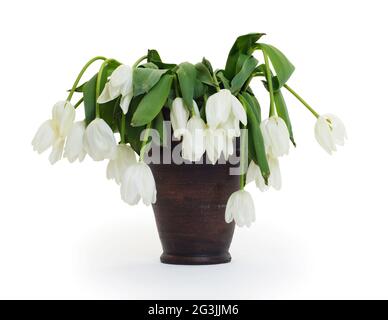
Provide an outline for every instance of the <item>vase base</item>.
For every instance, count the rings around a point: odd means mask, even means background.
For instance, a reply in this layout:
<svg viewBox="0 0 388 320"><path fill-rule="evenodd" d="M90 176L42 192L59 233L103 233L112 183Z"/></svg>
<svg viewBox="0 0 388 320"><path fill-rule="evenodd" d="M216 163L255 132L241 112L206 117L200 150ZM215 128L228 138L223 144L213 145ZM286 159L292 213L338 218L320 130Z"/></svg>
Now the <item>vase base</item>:
<svg viewBox="0 0 388 320"><path fill-rule="evenodd" d="M160 261L165 264L186 265L205 265L218 264L229 263L231 260L231 256L229 252L220 255L208 256L184 256L168 254L163 253L160 258Z"/></svg>

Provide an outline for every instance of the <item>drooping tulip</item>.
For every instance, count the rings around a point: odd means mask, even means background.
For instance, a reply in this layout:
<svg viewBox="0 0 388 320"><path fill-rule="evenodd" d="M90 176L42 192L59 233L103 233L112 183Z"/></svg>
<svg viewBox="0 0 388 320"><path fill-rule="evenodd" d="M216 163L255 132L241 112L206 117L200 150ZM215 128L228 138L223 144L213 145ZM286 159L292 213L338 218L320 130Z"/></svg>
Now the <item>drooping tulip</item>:
<svg viewBox="0 0 388 320"><path fill-rule="evenodd" d="M112 130L109 126L104 120L100 118L95 118L86 128L84 138L84 145L87 152L91 157L94 161L100 161L106 159L115 159L117 146L114 135Z"/></svg>
<svg viewBox="0 0 388 320"><path fill-rule="evenodd" d="M194 115L187 123L186 131L183 136L182 149L182 154L183 158L192 161L199 161L204 153L205 151L205 133L206 125L199 115Z"/></svg>
<svg viewBox="0 0 388 320"><path fill-rule="evenodd" d="M189 112L187 108L184 104L184 102L182 98L178 97L173 100L170 116L171 122L173 130L174 137L178 139L180 139L185 132L186 132L186 128L189 117ZM193 101L193 104L195 104L195 101Z"/></svg>
<svg viewBox="0 0 388 320"><path fill-rule="evenodd" d="M100 104L110 101L115 99L121 95L120 106L125 115L128 111L129 105L133 96L133 72L131 67L127 65L121 65L115 69L112 74L109 81L106 84L97 101Z"/></svg>
<svg viewBox="0 0 388 320"><path fill-rule="evenodd" d="M73 162L78 159L80 162L83 161L86 155L86 151L84 145L84 137L86 126L84 121L78 121L80 122L75 122L71 128L67 138L64 152L64 156L71 162Z"/></svg>
<svg viewBox="0 0 388 320"><path fill-rule="evenodd" d="M255 161L251 161L248 168L246 176L246 182L247 184L253 181L255 181L256 185L259 189L259 190L263 192L269 189L267 188L270 187L265 184L265 181L261 173L259 166L258 166L253 162Z"/></svg>
<svg viewBox="0 0 388 320"><path fill-rule="evenodd" d="M134 150L128 145L124 144L118 144L116 152L116 158L109 161L106 174L108 179L114 179L117 184L120 184L127 168L131 165L136 163L136 158Z"/></svg>
<svg viewBox="0 0 388 320"><path fill-rule="evenodd" d="M50 147L52 147L52 151L49 157L50 163L53 164L61 159L65 140L75 119L75 110L69 101L59 101L53 106L52 113L52 119L44 122L38 130L32 142L33 149L39 153L42 153Z"/></svg>
<svg viewBox="0 0 388 320"><path fill-rule="evenodd" d="M120 191L122 200L131 205L134 205L138 203L141 198L144 204L148 205L152 204L156 202L156 194L157 194L155 182L152 172L148 165L143 162L139 162L131 165L127 168L122 179Z"/></svg>
<svg viewBox="0 0 388 320"><path fill-rule="evenodd" d="M315 135L316 139L321 146L326 151L330 154L336 150L336 145L344 145L345 138L347 138L346 130L344 124L339 118L334 115L330 114L320 115L315 125Z"/></svg>
<svg viewBox="0 0 388 320"><path fill-rule="evenodd" d="M232 194L229 198L226 207L225 216L225 220L228 224L234 220L239 227L247 226L248 228L255 220L255 212L254 203L250 193L244 190L238 190Z"/></svg>
<svg viewBox="0 0 388 320"><path fill-rule="evenodd" d="M212 164L215 164L221 155L222 151L223 152L227 153L227 147L226 142L227 136L226 138L225 130L221 129L215 129L207 128L205 131L205 145L206 153L208 157Z"/></svg>
<svg viewBox="0 0 388 320"><path fill-rule="evenodd" d="M235 119L241 122L245 125L247 124L247 118L246 113L243 107L238 99L227 89L223 89L218 92L214 94L209 97L206 103L206 118L208 126L213 129L225 125L229 120L235 125Z"/></svg>
<svg viewBox="0 0 388 320"><path fill-rule="evenodd" d="M262 132L267 153L272 155L274 157L279 157L288 154L289 150L289 132L286 124L283 119L277 116L271 116L271 117L263 121L260 126Z"/></svg>

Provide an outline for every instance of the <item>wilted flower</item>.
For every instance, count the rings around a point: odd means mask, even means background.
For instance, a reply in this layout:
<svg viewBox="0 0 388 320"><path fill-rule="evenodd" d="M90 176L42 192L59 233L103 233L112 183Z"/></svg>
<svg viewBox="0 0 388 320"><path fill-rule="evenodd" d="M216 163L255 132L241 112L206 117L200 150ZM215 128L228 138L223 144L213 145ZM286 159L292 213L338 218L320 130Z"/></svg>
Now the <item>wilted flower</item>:
<svg viewBox="0 0 388 320"><path fill-rule="evenodd" d="M73 162L78 159L80 162L83 161L86 155L86 152L83 141L86 127L84 121L80 121L74 123L71 128L67 138L64 152L64 156L71 162Z"/></svg>
<svg viewBox="0 0 388 320"><path fill-rule="evenodd" d="M149 205L156 202L156 187L154 178L151 170L148 165L142 162L140 162L131 165L127 168L122 179L121 188L121 196L122 200L131 205L137 204L142 197L144 205Z"/></svg>
<svg viewBox="0 0 388 320"><path fill-rule="evenodd" d="M268 185L266 185L260 169L252 160L250 163L247 171L246 180L247 184L253 181L255 181L257 187L262 191L266 191L271 186L278 191L281 187L281 174L278 159L268 154L267 159L270 171L270 175L268 179Z"/></svg>
<svg viewBox="0 0 388 320"><path fill-rule="evenodd" d="M133 96L133 86L132 84L133 80L133 76L132 67L125 65L121 65L115 69L112 74L109 81L105 85L103 90L97 101L100 104L110 101L115 99L121 95L120 106L125 115L128 111L129 105L131 100Z"/></svg>
<svg viewBox="0 0 388 320"><path fill-rule="evenodd" d="M205 151L205 133L206 125L199 115L195 115L188 121L186 129L187 129L183 136L182 149L182 154L183 158L192 161L199 161L204 153Z"/></svg>
<svg viewBox="0 0 388 320"><path fill-rule="evenodd" d="M277 116L271 116L271 117L262 122L260 126L263 135L264 141L266 147L267 153L275 157L284 156L282 155L288 154L289 150L289 140L290 138L288 129L286 124L283 119Z"/></svg>
<svg viewBox="0 0 388 320"><path fill-rule="evenodd" d="M116 152L116 158L109 161L107 168L107 178L116 180L117 185L121 183L123 176L127 168L131 165L136 163L136 158L135 153L132 148L128 145L124 144L118 144Z"/></svg>
<svg viewBox="0 0 388 320"><path fill-rule="evenodd" d="M246 182L247 184L253 181L255 181L256 185L260 190L260 191L264 191L268 190L268 186L265 183L265 181L261 173L259 166L258 166L253 162L255 161L251 161L248 168L246 176Z"/></svg>
<svg viewBox="0 0 388 320"><path fill-rule="evenodd" d="M247 226L248 228L255 220L255 211L254 204L253 200L251 196L248 191L242 190L238 190L232 194L229 198L226 207L225 216L225 220L228 224L234 220L239 227Z"/></svg>
<svg viewBox="0 0 388 320"><path fill-rule="evenodd" d="M321 146L330 154L334 151L336 151L336 145L344 145L344 141L347 136L345 127L343 123L339 118L334 115L329 114L319 116L315 125L315 135L316 139Z"/></svg>
<svg viewBox="0 0 388 320"><path fill-rule="evenodd" d="M173 100L171 111L170 114L170 118L173 130L174 130L174 137L178 139L180 139L182 135L186 132L186 128L189 116L189 112L184 103L183 99L179 97L178 97ZM194 100L192 104L196 104Z"/></svg>
<svg viewBox="0 0 388 320"><path fill-rule="evenodd" d="M106 159L114 159L116 155L116 150L117 146L114 135L112 130L109 126L104 120L100 118L96 118L87 126L84 137L84 145L87 152L95 161L100 161Z"/></svg>
<svg viewBox="0 0 388 320"><path fill-rule="evenodd" d="M75 118L75 110L69 101L59 101L53 106L52 113L52 119L44 122L38 130L32 142L33 149L39 153L42 153L50 147L52 147L52 151L49 157L49 161L53 164L62 158L63 149L66 136L67 136Z"/></svg>

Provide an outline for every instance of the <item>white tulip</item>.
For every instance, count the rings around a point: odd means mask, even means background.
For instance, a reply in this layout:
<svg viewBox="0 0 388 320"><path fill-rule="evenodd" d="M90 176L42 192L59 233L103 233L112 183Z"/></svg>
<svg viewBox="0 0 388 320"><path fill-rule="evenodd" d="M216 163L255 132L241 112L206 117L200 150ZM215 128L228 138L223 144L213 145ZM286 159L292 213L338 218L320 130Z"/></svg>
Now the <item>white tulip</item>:
<svg viewBox="0 0 388 320"><path fill-rule="evenodd" d="M287 128L286 124L282 118L275 116L271 116L271 117L263 121L260 126L262 132L267 153L270 154L274 157L278 157L289 153L289 132Z"/></svg>
<svg viewBox="0 0 388 320"><path fill-rule="evenodd" d="M270 171L270 175L268 179L268 184L274 188L276 190L280 190L282 185L281 174L280 170L279 161L277 158L273 157L270 155L268 155L268 163Z"/></svg>
<svg viewBox="0 0 388 320"><path fill-rule="evenodd" d="M327 114L319 116L315 125L315 135L316 139L321 146L325 150L330 154L334 151L336 151L336 145L344 145L344 141L347 136L345 127L342 121L337 117L331 114Z"/></svg>
<svg viewBox="0 0 388 320"><path fill-rule="evenodd" d="M232 194L229 198L226 207L225 216L225 220L228 224L234 220L239 227L247 226L248 228L255 220L255 211L254 204L253 200L251 196L248 191L242 190L238 190Z"/></svg>
<svg viewBox="0 0 388 320"><path fill-rule="evenodd" d="M275 190L280 190L281 186L281 174L278 159L268 155L267 159L270 171L270 175L268 179L268 185L266 185L260 169L252 160L250 163L247 171L246 180L247 184L255 180L256 185L259 189L259 190L263 192L267 190L271 185Z"/></svg>
<svg viewBox="0 0 388 320"><path fill-rule="evenodd" d="M47 120L40 126L32 141L33 149L33 150L38 152L39 154L43 152L53 145L55 141L56 137L55 126L53 122L53 120Z"/></svg>
<svg viewBox="0 0 388 320"><path fill-rule="evenodd" d="M49 157L51 164L53 164L62 158L63 148L65 140L75 119L75 110L69 101L59 101L53 106L52 113L52 119L44 122L38 130L32 142L34 151L41 153L48 149L50 147L52 147L52 151Z"/></svg>
<svg viewBox="0 0 388 320"><path fill-rule="evenodd" d="M182 154L183 158L192 161L199 161L204 153L205 151L205 133L206 125L202 119L199 116L195 115L188 121L187 125L187 129L183 136L182 149Z"/></svg>
<svg viewBox="0 0 388 320"><path fill-rule="evenodd" d="M104 88L102 92L97 101L100 104L110 101L115 99L121 95L120 106L125 115L128 111L129 105L131 100L133 96L133 76L132 67L125 65L121 65L114 70L110 78L109 82L106 83Z"/></svg>
<svg viewBox="0 0 388 320"><path fill-rule="evenodd" d="M87 152L95 161L100 161L106 159L114 159L116 155L116 150L117 146L114 135L112 130L106 122L102 119L96 118L87 126L84 137L84 145Z"/></svg>
<svg viewBox="0 0 388 320"><path fill-rule="evenodd" d="M75 122L71 128L67 138L64 152L64 156L71 162L73 162L78 159L80 162L83 161L86 155L86 152L83 141L86 127L84 121L78 121L80 122Z"/></svg>
<svg viewBox="0 0 388 320"><path fill-rule="evenodd" d="M178 97L173 100L171 111L170 114L170 118L173 130L174 130L174 137L178 139L180 139L182 135L186 132L186 128L189 117L189 112L185 105L184 104L183 99L179 97ZM193 104L195 104L195 101L193 101Z"/></svg>
<svg viewBox="0 0 388 320"><path fill-rule="evenodd" d="M215 129L207 128L205 131L205 147L207 155L212 164L215 164L221 155L222 152L225 152L227 154L227 150L228 145L226 145L227 141L226 140L227 138L225 134L225 130L221 129Z"/></svg>
<svg viewBox="0 0 388 320"><path fill-rule="evenodd" d="M149 205L156 202L156 194L157 194L155 182L152 172L148 165L142 162L130 165L126 170L122 179L121 188L120 188L122 200L131 205L137 204L142 197L144 205Z"/></svg>
<svg viewBox="0 0 388 320"><path fill-rule="evenodd" d="M205 107L207 123L210 128L214 129L225 124L228 121L232 121L233 123L234 119L237 119L245 125L247 124L247 118L246 113L243 107L238 99L227 89L223 89L218 92L210 96L207 101Z"/></svg>
<svg viewBox="0 0 388 320"><path fill-rule="evenodd" d="M136 163L136 158L135 153L132 148L128 145L124 144L119 144L117 147L116 155L115 159L109 161L106 174L108 179L114 179L117 184L121 183L123 176L127 168L131 165Z"/></svg>
<svg viewBox="0 0 388 320"><path fill-rule="evenodd" d="M255 161L251 161L248 168L246 176L246 182L247 184L253 181L255 181L256 185L259 189L259 190L263 192L267 190L268 190L269 186L266 185L260 169L254 162Z"/></svg>

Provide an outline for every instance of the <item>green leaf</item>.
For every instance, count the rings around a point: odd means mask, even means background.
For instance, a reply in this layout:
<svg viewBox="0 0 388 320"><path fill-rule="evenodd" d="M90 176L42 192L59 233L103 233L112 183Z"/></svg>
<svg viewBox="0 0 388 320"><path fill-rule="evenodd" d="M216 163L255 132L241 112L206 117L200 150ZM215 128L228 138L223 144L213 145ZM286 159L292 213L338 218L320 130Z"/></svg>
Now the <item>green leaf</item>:
<svg viewBox="0 0 388 320"><path fill-rule="evenodd" d="M271 62L277 77L276 78L278 82L276 86L279 90L288 80L296 68L293 65L281 51L271 45L261 43L256 46L260 49L266 54Z"/></svg>
<svg viewBox="0 0 388 320"><path fill-rule="evenodd" d="M150 68L136 68L133 72L133 84L134 96L137 96L144 93L148 92L160 79L163 74L167 72L167 70L154 69Z"/></svg>
<svg viewBox="0 0 388 320"><path fill-rule="evenodd" d="M217 70L217 77L220 79L222 84L225 89L230 89L230 84L229 80L225 77L224 72L223 70L219 70L218 72Z"/></svg>
<svg viewBox="0 0 388 320"><path fill-rule="evenodd" d="M274 100L277 112L279 117L281 117L285 122L287 126L289 133L291 142L296 146L296 144L294 140L292 127L287 107L283 96L280 90L275 92L274 93Z"/></svg>
<svg viewBox="0 0 388 320"><path fill-rule="evenodd" d="M159 137L159 144L163 146L167 145L166 144L164 140L165 140L164 127L164 120L162 112L160 112L155 118L152 123L152 128L156 130L157 130Z"/></svg>
<svg viewBox="0 0 388 320"><path fill-rule="evenodd" d="M250 56L243 64L240 70L233 78L231 82L231 90L233 94L235 94L240 90L251 75L252 73L255 69L258 62L253 56Z"/></svg>
<svg viewBox="0 0 388 320"><path fill-rule="evenodd" d="M245 92L244 92L238 96L239 99L247 113L248 123L248 141L249 155L252 159L259 167L262 175L267 184L270 173L269 167L267 159L265 150L264 141L260 127L260 118L258 114L260 114L252 100L252 96Z"/></svg>
<svg viewBox="0 0 388 320"><path fill-rule="evenodd" d="M131 123L134 127L141 126L147 124L153 120L157 115L160 111L164 105L168 97L170 90L173 78L173 76L169 74L165 74L153 88L143 97L138 106L134 114Z"/></svg>
<svg viewBox="0 0 388 320"><path fill-rule="evenodd" d="M126 123L125 136L126 142L130 142L129 143L133 149L137 154L140 154L140 150L141 148L142 142L140 139L141 132L147 127L145 126L134 127L130 125L130 124L132 120L134 112L142 99L142 96L137 96L132 99L130 104L128 113L126 115Z"/></svg>
<svg viewBox="0 0 388 320"><path fill-rule="evenodd" d="M230 80L233 78L238 71L237 68L237 64L240 54L246 54L251 55L251 52L257 40L259 40L265 33L252 33L244 35L238 37L230 50L227 60L225 68L225 77Z"/></svg>
<svg viewBox="0 0 388 320"><path fill-rule="evenodd" d="M180 64L176 73L177 73L178 78L181 91L183 100L184 100L185 105L192 109L193 105L194 88L196 80L197 74L197 73L196 69L194 65L188 62L185 62Z"/></svg>
<svg viewBox="0 0 388 320"><path fill-rule="evenodd" d="M200 81L205 84L211 86L215 86L214 81L213 83L213 78L209 70L203 62L202 62L195 64L195 67L197 71L197 76Z"/></svg>
<svg viewBox="0 0 388 320"><path fill-rule="evenodd" d="M152 50L148 50L147 61L148 62L150 62L159 67L157 68L164 69L168 69L168 70L172 69L176 67L176 64L169 64L163 63L157 50L151 49Z"/></svg>

